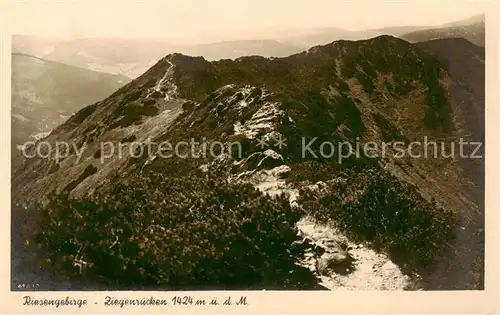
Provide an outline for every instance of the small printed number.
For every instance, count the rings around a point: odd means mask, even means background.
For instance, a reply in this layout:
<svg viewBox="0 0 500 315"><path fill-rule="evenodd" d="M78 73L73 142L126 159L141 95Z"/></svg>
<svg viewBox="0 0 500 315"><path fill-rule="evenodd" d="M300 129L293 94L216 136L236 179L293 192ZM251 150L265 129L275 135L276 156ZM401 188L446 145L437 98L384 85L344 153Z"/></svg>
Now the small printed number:
<svg viewBox="0 0 500 315"><path fill-rule="evenodd" d="M40 288L40 285L38 283L34 283L28 284L22 283L24 284L18 284L17 288L20 289L36 289Z"/></svg>

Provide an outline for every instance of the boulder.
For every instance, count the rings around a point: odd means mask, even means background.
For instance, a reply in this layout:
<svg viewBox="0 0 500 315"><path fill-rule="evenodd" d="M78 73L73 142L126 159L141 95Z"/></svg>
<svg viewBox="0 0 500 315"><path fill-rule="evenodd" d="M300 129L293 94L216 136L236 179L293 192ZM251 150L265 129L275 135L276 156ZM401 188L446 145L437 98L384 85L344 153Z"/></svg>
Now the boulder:
<svg viewBox="0 0 500 315"><path fill-rule="evenodd" d="M349 271L351 257L346 253L342 253L338 252L334 253L329 253L325 252L319 259L318 257L317 266L317 270L320 275L328 275L334 272L338 272L340 267L342 271L346 270Z"/></svg>

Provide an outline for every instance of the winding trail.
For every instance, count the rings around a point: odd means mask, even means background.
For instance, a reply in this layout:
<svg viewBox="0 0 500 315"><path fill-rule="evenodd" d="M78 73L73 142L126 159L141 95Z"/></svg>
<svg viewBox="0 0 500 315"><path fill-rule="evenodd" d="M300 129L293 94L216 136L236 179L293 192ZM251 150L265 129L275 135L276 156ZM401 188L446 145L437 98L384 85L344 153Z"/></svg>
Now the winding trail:
<svg viewBox="0 0 500 315"><path fill-rule="evenodd" d="M148 98L155 92L161 92L162 87L169 81L173 75L173 71L174 65L171 61L167 60L166 60L169 64L169 68L168 68L163 76L157 83L153 90L148 93L146 97L147 98ZM167 101L170 100L170 96L165 91L165 98L163 98ZM174 87L174 94L176 91L176 86L172 84Z"/></svg>

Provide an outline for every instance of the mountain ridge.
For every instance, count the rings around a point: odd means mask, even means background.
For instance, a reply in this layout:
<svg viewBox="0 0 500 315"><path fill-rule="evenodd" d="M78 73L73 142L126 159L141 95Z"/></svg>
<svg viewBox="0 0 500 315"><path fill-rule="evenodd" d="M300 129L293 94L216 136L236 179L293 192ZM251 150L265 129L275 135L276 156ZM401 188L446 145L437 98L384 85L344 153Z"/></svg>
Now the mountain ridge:
<svg viewBox="0 0 500 315"><path fill-rule="evenodd" d="M246 57L208 62L202 57L191 57L176 53L165 56L140 76L108 97L78 112L44 140L49 142L66 141L88 146L80 159L75 153L59 162L40 159L20 159L14 167L12 189L15 202L30 203L46 199L54 191L76 197L112 191L114 185L132 183L136 178L150 184L153 189L161 187L154 174L177 180L176 174L189 174L199 181L213 173L227 182L248 181L266 193L279 194L285 192L291 195L290 202L313 205L310 215L326 224L332 218L345 224L343 232L357 231L356 239L377 243L369 245L387 252L398 265L412 270L417 261L436 258L446 249L445 240L454 219L448 210L458 213L465 208L467 220L474 220L475 201L467 182L457 181L463 171L455 162L439 159L398 159L391 155L373 159L363 155L337 163L338 151L333 157L316 159L301 155L301 139L336 142L416 141L420 132L434 139L449 136L460 136L462 131L455 125L453 116L460 114L451 87L458 89L473 101L478 102L465 86L457 84L453 74L447 76L445 66L429 53L401 39L390 36L380 36L369 40L355 41L338 41L283 58ZM326 189L328 198L336 198L336 180L343 177L360 190L351 195L356 201L343 200L347 205L346 212L357 218L373 200L380 200L387 190L401 192L398 207L413 209L396 223L414 222L408 226L394 226L396 235L368 226L356 228L344 213L329 212L314 203ZM116 155L108 156L99 145L104 142L123 143L128 150L134 142L140 143L169 141L175 143L190 138L229 143L235 140L244 145L243 156L224 155L199 159L163 159L157 155L120 158ZM452 280L442 276L445 265L428 277L433 279L429 287L470 286L470 282L457 280L473 263L468 259L458 266ZM380 225L397 213L391 213L392 206L378 203L371 216L357 223ZM431 249L407 247L403 242L406 238L432 242L435 237L437 245L427 244ZM309 199L303 190L316 184L317 198ZM259 149L256 140L265 138L272 146L266 150ZM275 139L281 137L287 138L287 147L277 147ZM323 274L321 279L331 287L336 285L334 279ZM36 172L47 175L37 177ZM389 245L391 240L398 245Z"/></svg>
<svg viewBox="0 0 500 315"><path fill-rule="evenodd" d="M128 93L139 88L130 99L139 99L146 96L145 90L151 90L157 83L159 78L174 64L172 76L177 87L177 92L181 98L198 102L204 99L218 88L228 84L261 86L269 89L269 84L273 85L271 91L281 95L289 93L293 96L293 90L305 81L313 88L316 83L319 88L323 88L323 80L325 76L317 75L322 63L324 63L325 71L331 75L352 76L353 72L347 72L343 74L337 74L337 70L331 71L330 65L335 67L335 57L323 57L332 56L333 52L338 53L347 52L350 46L359 48L353 45L367 45L381 41L386 45L400 45L404 50L413 46L400 39L388 36L382 36L371 40L355 42L347 41L340 41L311 49L310 52L304 52L283 58L269 59L260 57L245 57L232 61L223 61L208 62L202 57L190 57L178 53L170 54L163 58L147 71L128 85L121 88L106 99L96 104L98 109L118 94ZM223 79L218 73L229 69L233 65L246 70L237 77L230 75ZM257 73L261 74L270 64L274 68L266 71L272 71L277 77L271 81L261 76L251 77ZM318 67L318 71L312 71L306 70L312 59ZM287 81L280 81L281 71L286 74ZM165 96L165 91L158 91L157 99ZM385 48L397 57L397 53L392 48ZM291 63L296 63L296 69L288 69ZM364 88L370 89L371 83L365 82ZM67 124L62 124L59 129L65 129ZM255 58L259 60L261 64L255 64ZM419 53L411 48L413 54ZM334 84L341 84L340 80ZM402 63L400 67L405 67Z"/></svg>

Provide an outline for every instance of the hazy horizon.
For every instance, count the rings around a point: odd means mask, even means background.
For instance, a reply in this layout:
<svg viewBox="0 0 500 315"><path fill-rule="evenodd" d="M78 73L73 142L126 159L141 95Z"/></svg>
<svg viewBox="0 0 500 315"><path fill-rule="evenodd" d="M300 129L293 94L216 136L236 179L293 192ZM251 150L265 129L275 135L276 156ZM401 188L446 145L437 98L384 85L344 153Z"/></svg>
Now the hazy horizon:
<svg viewBox="0 0 500 315"><path fill-rule="evenodd" d="M177 44L204 43L236 40L276 38L320 28L338 28L354 31L403 26L437 26L485 13L486 3L482 1L425 0L418 2L397 2L360 0L349 2L341 2L326 0L319 0L313 3L303 0L292 0L285 2L274 0L257 0L251 1L219 0L212 2L204 2L189 0L166 2L151 1L146 2L108 0L97 2L74 1L70 2L46 2L42 3L34 1L10 2L7 5L10 32L15 35L29 35L49 37L61 39L105 38L155 40Z"/></svg>

